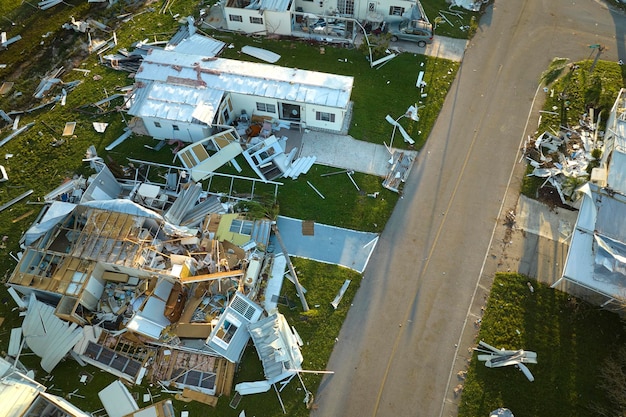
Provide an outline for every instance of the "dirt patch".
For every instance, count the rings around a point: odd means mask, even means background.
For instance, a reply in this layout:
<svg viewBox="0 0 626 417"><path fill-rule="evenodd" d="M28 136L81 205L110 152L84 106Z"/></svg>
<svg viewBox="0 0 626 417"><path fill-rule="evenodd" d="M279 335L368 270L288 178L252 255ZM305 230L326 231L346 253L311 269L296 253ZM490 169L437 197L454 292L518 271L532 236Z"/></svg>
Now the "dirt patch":
<svg viewBox="0 0 626 417"><path fill-rule="evenodd" d="M558 208L562 208L570 210L574 210L575 209L571 206L562 202L558 192L555 188L548 185L538 189L538 193L537 200L545 204L552 210Z"/></svg>

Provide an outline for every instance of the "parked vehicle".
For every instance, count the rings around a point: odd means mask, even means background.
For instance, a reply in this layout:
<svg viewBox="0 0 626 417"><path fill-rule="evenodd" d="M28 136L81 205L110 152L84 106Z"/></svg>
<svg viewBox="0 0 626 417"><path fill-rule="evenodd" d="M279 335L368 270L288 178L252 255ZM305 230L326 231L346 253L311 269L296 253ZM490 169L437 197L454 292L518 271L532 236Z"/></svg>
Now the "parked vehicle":
<svg viewBox="0 0 626 417"><path fill-rule="evenodd" d="M399 40L403 40L415 42L421 47L424 47L428 44L432 43L434 35L432 24L424 20L415 20L403 19L402 21L390 23L388 31L391 35L391 41L394 42Z"/></svg>

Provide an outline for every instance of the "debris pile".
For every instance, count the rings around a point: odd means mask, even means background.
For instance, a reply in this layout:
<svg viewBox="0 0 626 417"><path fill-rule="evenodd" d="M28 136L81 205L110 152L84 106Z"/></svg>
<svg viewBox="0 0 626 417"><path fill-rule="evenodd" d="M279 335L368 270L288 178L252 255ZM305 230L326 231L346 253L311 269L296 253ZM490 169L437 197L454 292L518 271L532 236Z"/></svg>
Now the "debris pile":
<svg viewBox="0 0 626 417"><path fill-rule="evenodd" d="M575 189L588 180L590 168L599 157L599 153L602 148L602 139L605 134L597 129L597 124L593 122L593 111L591 115L585 114L581 117L578 125L571 127L561 126L560 131L552 133L546 131L535 137L529 137L524 146L524 154L529 164L534 168L530 175L545 178L541 188L549 184L556 189L563 204L571 205Z"/></svg>

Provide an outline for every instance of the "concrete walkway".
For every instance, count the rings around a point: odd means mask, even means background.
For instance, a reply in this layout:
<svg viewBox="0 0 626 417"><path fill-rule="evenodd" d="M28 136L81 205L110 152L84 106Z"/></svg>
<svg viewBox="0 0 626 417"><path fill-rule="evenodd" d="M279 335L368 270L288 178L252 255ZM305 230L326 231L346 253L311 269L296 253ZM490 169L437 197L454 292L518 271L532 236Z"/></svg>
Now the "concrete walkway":
<svg viewBox="0 0 626 417"><path fill-rule="evenodd" d="M310 131L303 135L300 157L316 156L316 163L323 165L365 173L385 178L391 166L389 162L391 155L385 146L357 140L348 135L338 135L324 132ZM417 151L403 151L407 153L417 155Z"/></svg>
<svg viewBox="0 0 626 417"><path fill-rule="evenodd" d="M415 42L399 41L390 43L390 48L396 48L402 52L417 53L434 57L441 58L458 62L462 61L468 41L464 39L458 39L435 35L433 42L425 47L419 47Z"/></svg>

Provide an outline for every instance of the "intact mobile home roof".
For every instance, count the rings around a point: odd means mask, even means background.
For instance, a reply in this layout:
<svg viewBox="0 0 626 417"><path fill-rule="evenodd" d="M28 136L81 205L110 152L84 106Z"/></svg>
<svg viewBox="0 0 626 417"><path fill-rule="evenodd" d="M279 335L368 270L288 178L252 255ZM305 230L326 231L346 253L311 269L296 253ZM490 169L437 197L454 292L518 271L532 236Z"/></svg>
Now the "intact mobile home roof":
<svg viewBox="0 0 626 417"><path fill-rule="evenodd" d="M136 80L188 85L189 80L194 81L196 87L276 99L343 108L348 105L353 84L353 77L289 68L267 64L247 62L218 58L207 59L200 55L183 54L178 52L152 49L145 58L136 76Z"/></svg>

